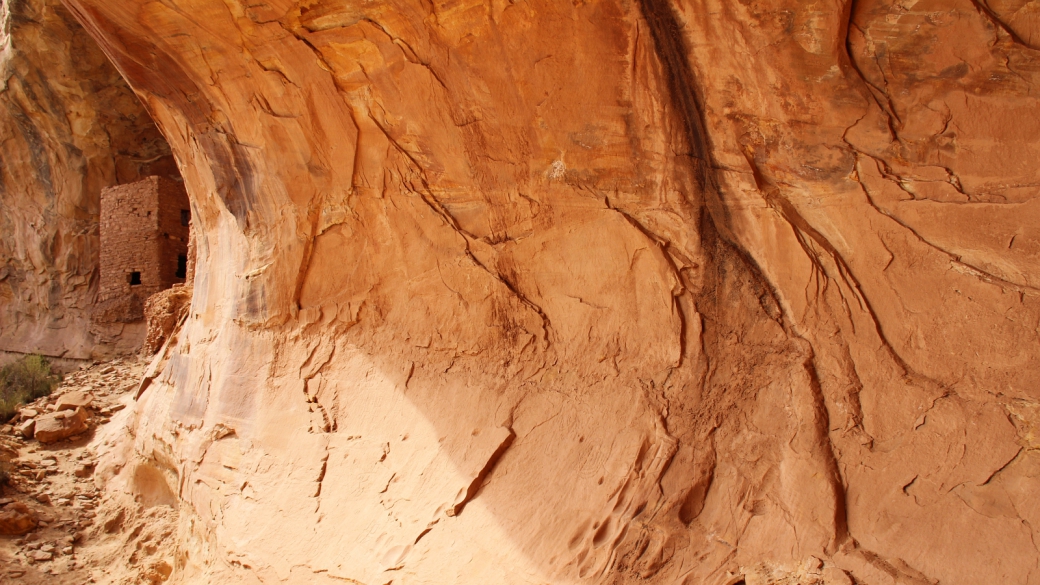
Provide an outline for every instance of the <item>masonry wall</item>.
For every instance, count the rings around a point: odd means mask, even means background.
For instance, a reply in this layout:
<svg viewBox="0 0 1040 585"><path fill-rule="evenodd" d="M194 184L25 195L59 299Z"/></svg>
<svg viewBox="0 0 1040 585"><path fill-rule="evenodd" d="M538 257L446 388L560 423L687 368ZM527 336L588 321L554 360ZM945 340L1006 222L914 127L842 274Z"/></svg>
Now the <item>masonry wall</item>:
<svg viewBox="0 0 1040 585"><path fill-rule="evenodd" d="M159 280L163 290L175 284L185 282L190 228L190 208L188 198L182 182L159 178L157 185L159 215L158 219L159 259ZM178 276L178 267L185 269ZM182 223L182 211L186 214Z"/></svg>
<svg viewBox="0 0 1040 585"><path fill-rule="evenodd" d="M136 297L142 302L151 295L185 280L177 277L178 257L187 254L189 228L182 225L181 211L190 209L182 183L161 177L153 176L137 182L104 189L101 194L100 253L100 281L98 302L103 303L116 299ZM131 284L131 275L136 271L140 276L140 284Z"/></svg>

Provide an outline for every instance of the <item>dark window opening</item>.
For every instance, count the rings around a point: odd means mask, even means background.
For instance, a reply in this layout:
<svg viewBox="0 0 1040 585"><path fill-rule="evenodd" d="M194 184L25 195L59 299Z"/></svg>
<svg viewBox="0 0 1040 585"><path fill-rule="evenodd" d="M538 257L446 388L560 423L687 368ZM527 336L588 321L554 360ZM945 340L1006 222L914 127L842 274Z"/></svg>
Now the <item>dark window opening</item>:
<svg viewBox="0 0 1040 585"><path fill-rule="evenodd" d="M178 255L177 265L176 278L186 278L187 262L187 255Z"/></svg>
<svg viewBox="0 0 1040 585"><path fill-rule="evenodd" d="M130 273L129 278L129 284L132 286L141 284L141 274L138 270Z"/></svg>
<svg viewBox="0 0 1040 585"><path fill-rule="evenodd" d="M180 211L181 223L182 226L188 226L190 221L190 211L185 209Z"/></svg>

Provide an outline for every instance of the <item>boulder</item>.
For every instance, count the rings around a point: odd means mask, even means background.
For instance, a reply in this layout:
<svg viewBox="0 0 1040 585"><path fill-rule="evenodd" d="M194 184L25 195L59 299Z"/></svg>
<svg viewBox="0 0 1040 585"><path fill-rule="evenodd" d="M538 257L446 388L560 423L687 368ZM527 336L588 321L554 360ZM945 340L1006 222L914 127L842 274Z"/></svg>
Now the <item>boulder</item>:
<svg viewBox="0 0 1040 585"><path fill-rule="evenodd" d="M50 443L61 440L84 431L88 428L86 411L80 407L72 411L68 410L60 411L44 415L36 419L35 432L35 438L42 443Z"/></svg>
<svg viewBox="0 0 1040 585"><path fill-rule="evenodd" d="M74 391L65 393L59 397L55 405L57 411L70 410L74 410L81 407L86 408L93 402L93 395L78 391Z"/></svg>
<svg viewBox="0 0 1040 585"><path fill-rule="evenodd" d="M28 419L17 425L16 432L25 438L33 438L35 429L36 422L35 419Z"/></svg>
<svg viewBox="0 0 1040 585"><path fill-rule="evenodd" d="M37 527L38 521L34 513L24 504L20 502L12 502L3 507L0 511L0 535L20 535L26 533Z"/></svg>

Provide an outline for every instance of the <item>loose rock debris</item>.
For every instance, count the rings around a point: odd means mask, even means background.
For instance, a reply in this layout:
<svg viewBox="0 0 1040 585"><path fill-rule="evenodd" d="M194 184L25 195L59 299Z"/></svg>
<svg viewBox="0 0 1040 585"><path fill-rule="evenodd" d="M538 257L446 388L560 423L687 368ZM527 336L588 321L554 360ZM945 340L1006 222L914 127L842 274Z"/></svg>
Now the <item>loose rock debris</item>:
<svg viewBox="0 0 1040 585"><path fill-rule="evenodd" d="M25 406L11 423L0 427L0 457L10 477L0 492L0 583L64 585L90 583L132 584L164 582L172 571L172 560L164 557L170 550L163 543L173 534L173 509L168 506L127 506L133 502L101 491L100 480L95 478L99 431L132 401L132 392L147 363L132 357L90 366L69 374L56 391Z"/></svg>

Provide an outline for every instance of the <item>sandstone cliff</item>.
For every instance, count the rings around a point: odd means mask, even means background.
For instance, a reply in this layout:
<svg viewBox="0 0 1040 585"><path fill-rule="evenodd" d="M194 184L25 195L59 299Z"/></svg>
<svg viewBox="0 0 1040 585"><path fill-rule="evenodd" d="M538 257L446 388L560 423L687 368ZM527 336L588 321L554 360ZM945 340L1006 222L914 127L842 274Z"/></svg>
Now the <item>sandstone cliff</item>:
<svg viewBox="0 0 1040 585"><path fill-rule="evenodd" d="M189 583L740 583L1039 583L1038 329L1037 91L1040 57L1035 2L845 0L832 2L679 0L505 1L65 0L144 102L180 161L195 213L198 263L190 317L156 362L127 427L133 442L111 452L99 476L149 501L180 502L173 580Z"/></svg>
<svg viewBox="0 0 1040 585"><path fill-rule="evenodd" d="M0 155L0 350L82 359L89 358L98 346L118 345L119 328L92 328L90 314L97 290L99 197L101 188L155 174L177 174L168 146L130 89L95 44L57 0L7 0L0 5L0 140L4 146Z"/></svg>

